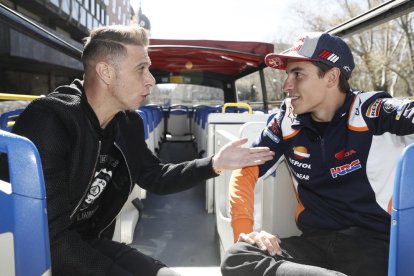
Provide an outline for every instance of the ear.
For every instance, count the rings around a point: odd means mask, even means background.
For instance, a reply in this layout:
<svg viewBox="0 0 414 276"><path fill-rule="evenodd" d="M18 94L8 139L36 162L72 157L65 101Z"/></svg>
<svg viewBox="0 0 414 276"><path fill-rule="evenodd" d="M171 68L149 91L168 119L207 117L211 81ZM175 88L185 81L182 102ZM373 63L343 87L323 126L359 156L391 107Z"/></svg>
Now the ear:
<svg viewBox="0 0 414 276"><path fill-rule="evenodd" d="M328 86L329 88L333 87L337 87L338 86L341 72L339 68L335 67L332 68L326 72L326 76L328 81Z"/></svg>
<svg viewBox="0 0 414 276"><path fill-rule="evenodd" d="M106 84L110 84L113 78L113 69L111 65L105 62L98 62L95 67L96 72L98 77Z"/></svg>

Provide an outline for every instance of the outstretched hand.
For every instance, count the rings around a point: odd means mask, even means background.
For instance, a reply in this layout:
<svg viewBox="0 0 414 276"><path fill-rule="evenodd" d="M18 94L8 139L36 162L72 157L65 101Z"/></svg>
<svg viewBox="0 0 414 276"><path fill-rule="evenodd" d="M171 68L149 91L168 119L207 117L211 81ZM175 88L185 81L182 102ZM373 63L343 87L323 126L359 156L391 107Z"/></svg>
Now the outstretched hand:
<svg viewBox="0 0 414 276"><path fill-rule="evenodd" d="M214 155L213 160L213 168L216 170L226 170L224 169L232 170L250 166L263 164L267 161L271 160L274 156L274 152L267 147L244 148L241 146L249 140L247 138L244 138L228 143L223 147L222 147L218 153Z"/></svg>

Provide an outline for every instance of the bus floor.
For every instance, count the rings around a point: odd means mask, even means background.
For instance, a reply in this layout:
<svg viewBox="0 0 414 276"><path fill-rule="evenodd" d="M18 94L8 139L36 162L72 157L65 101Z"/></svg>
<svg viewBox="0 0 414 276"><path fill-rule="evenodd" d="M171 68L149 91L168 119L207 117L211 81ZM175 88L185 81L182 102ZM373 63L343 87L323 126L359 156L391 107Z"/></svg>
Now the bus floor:
<svg viewBox="0 0 414 276"><path fill-rule="evenodd" d="M219 267L220 263L220 256L218 242L215 233L215 214L207 214L205 207L205 183L200 184L186 191L169 195L157 195L147 192L147 198L143 200L144 207L141 218L135 229L134 241L131 245L145 254L161 261L178 272L183 276L190 275L221 275ZM166 142L161 147L159 156L162 161L174 163L197 158L197 152L192 142L182 143Z"/></svg>

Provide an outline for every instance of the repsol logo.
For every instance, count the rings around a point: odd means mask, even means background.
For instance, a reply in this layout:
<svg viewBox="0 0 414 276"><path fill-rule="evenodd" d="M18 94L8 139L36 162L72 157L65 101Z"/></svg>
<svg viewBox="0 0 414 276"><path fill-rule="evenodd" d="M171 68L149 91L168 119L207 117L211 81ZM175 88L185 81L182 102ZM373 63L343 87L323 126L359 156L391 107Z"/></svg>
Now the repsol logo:
<svg viewBox="0 0 414 276"><path fill-rule="evenodd" d="M307 169L311 169L311 164L303 163L300 162L291 158L290 156L289 158L289 162L294 166Z"/></svg>

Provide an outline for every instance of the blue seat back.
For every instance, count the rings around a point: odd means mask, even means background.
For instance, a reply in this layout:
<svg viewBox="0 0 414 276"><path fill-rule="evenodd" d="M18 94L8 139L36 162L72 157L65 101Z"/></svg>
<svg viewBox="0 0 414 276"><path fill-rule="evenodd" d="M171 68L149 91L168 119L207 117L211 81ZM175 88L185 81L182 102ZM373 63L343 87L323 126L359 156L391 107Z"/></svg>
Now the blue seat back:
<svg viewBox="0 0 414 276"><path fill-rule="evenodd" d="M143 106L138 109L145 112L147 116L147 123L149 127L149 133L152 133L154 129L154 125L155 125L153 109L149 107L148 107Z"/></svg>
<svg viewBox="0 0 414 276"><path fill-rule="evenodd" d="M0 262L0 270L5 271L13 271L13 267L9 267L14 265L14 275L20 276L27 275L45 275L49 273L51 265L48 226L46 208L46 196L44 183L43 172L38 151L32 142L25 138L2 130L0 130L0 152L7 154L9 169L10 183L1 181L0 186L0 249L2 252ZM4 256L8 256L6 261Z"/></svg>
<svg viewBox="0 0 414 276"><path fill-rule="evenodd" d="M5 112L0 115L0 129L2 130L11 131L12 127L14 126L9 123L13 123L16 119L23 111L25 109L18 109L14 110Z"/></svg>
<svg viewBox="0 0 414 276"><path fill-rule="evenodd" d="M412 275L414 268L414 241L413 237L414 231L414 144L407 146L404 150L397 166L395 178L395 183L393 197L391 220L390 251L389 258L389 275Z"/></svg>
<svg viewBox="0 0 414 276"><path fill-rule="evenodd" d="M141 117L143 119L144 133L145 140L147 140L149 136L149 125L147 115L148 114L144 111L139 109L135 111L137 111L137 112Z"/></svg>

